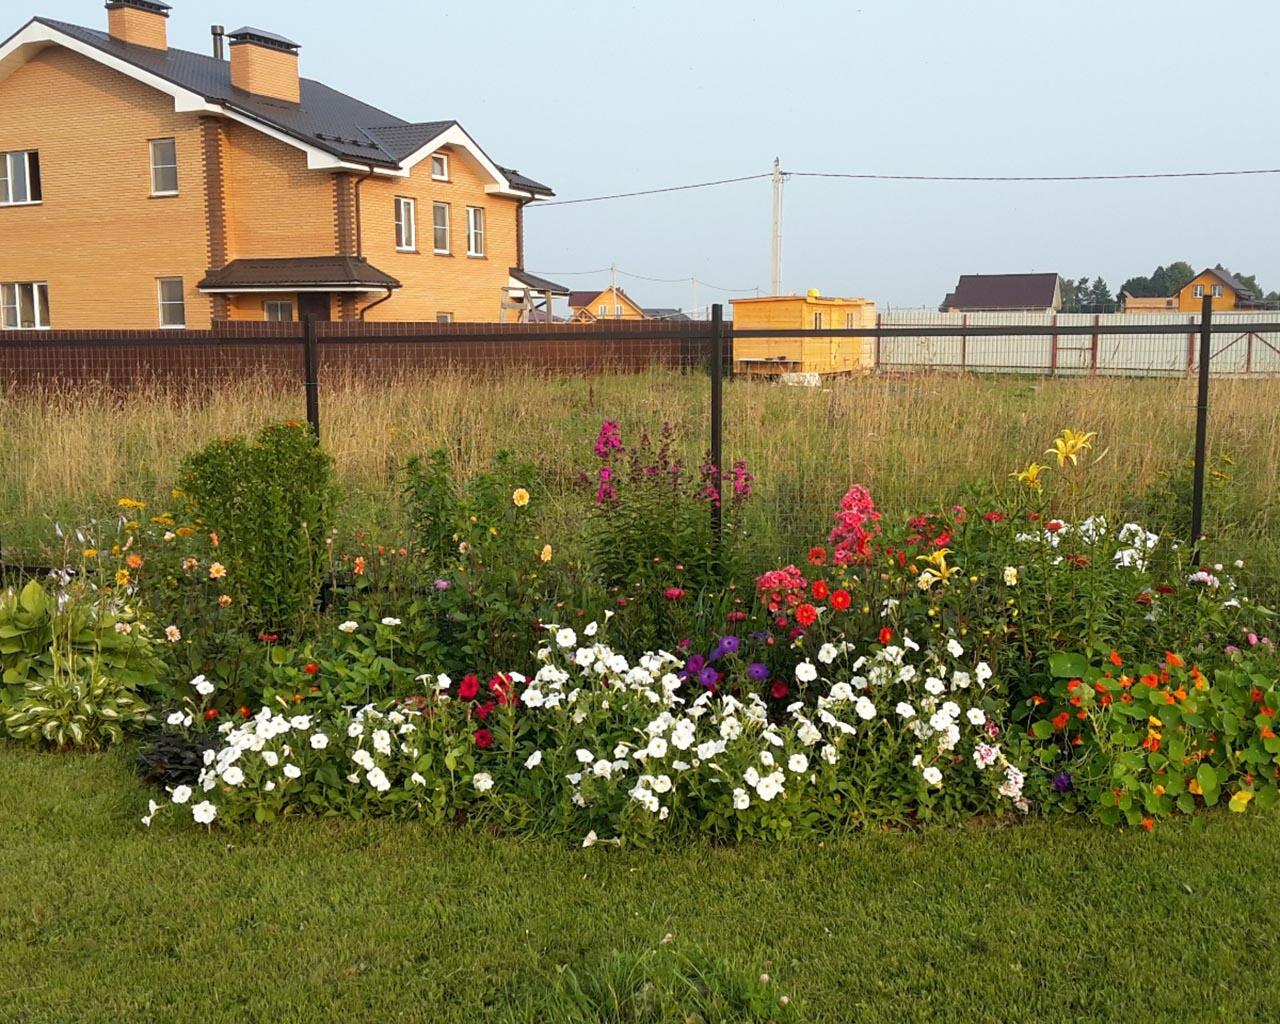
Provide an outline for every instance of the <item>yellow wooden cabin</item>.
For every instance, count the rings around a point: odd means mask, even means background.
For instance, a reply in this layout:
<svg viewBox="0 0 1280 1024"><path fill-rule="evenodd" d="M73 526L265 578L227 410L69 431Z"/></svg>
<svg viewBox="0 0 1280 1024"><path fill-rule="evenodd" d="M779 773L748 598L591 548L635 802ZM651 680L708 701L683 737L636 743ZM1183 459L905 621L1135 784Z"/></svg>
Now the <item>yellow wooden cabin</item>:
<svg viewBox="0 0 1280 1024"><path fill-rule="evenodd" d="M741 375L775 377L790 373L828 375L864 372L873 368L875 344L871 338L787 336L786 329L872 328L876 326L876 309L874 301L863 298L827 297L812 289L808 294L732 299L734 329L780 329L777 337L734 338L734 372Z"/></svg>

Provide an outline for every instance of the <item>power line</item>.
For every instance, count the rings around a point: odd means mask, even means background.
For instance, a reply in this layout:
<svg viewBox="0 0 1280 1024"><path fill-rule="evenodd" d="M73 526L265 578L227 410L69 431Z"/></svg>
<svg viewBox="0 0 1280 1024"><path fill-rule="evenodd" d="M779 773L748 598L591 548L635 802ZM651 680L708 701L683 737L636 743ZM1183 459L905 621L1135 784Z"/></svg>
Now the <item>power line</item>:
<svg viewBox="0 0 1280 1024"><path fill-rule="evenodd" d="M540 208L606 201L665 193L712 187L754 180L758 180L771 177L771 174L755 174L745 176L681 185L616 194L565 200L558 200L533 204L530 208Z"/></svg>
<svg viewBox="0 0 1280 1024"><path fill-rule="evenodd" d="M733 288L716 285L693 276L688 276L677 278L664 278L633 273L614 267L606 267L598 270L584 271L554 271L546 270L528 271L532 273L549 278L579 276L590 276L598 274L614 272L625 277L657 283L674 284L694 284L721 292L741 294L759 291L758 286L739 288Z"/></svg>
<svg viewBox="0 0 1280 1024"><path fill-rule="evenodd" d="M1051 182L1141 180L1280 174L1280 168L1268 169L1110 174L1078 175L968 176L946 175L901 175L831 172L786 172L788 176L818 178L831 178L863 180L972 182Z"/></svg>

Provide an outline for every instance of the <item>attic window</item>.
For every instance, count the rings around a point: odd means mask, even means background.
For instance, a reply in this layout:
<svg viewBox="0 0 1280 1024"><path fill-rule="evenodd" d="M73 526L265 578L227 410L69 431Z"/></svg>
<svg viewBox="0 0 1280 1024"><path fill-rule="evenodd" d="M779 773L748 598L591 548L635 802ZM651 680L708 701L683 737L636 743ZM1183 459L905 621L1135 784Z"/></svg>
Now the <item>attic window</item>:
<svg viewBox="0 0 1280 1024"><path fill-rule="evenodd" d="M0 205L28 205L42 202L42 194L38 151L17 151L0 154Z"/></svg>
<svg viewBox="0 0 1280 1024"><path fill-rule="evenodd" d="M435 154L431 156L431 175L433 180L444 181L449 181L448 155L444 154Z"/></svg>

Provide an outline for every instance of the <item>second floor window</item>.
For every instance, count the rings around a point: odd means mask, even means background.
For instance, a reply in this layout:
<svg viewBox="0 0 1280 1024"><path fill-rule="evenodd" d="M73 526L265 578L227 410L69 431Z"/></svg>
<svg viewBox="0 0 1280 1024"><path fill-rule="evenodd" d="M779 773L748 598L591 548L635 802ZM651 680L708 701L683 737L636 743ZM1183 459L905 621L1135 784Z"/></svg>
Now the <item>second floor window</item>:
<svg viewBox="0 0 1280 1024"><path fill-rule="evenodd" d="M1212 296L1216 298L1218 297L1222 297L1223 293L1223 287L1220 285L1214 285L1212 288Z"/></svg>
<svg viewBox="0 0 1280 1024"><path fill-rule="evenodd" d="M397 197L395 201L396 222L396 249L403 252L411 252L416 251L416 203L413 199L402 197Z"/></svg>
<svg viewBox="0 0 1280 1024"><path fill-rule="evenodd" d="M446 203L433 203L433 249L436 254L449 254L451 250L450 227L450 205Z"/></svg>
<svg viewBox="0 0 1280 1024"><path fill-rule="evenodd" d="M484 209L479 207L467 207L468 221L468 256L485 256L485 228Z"/></svg>
<svg viewBox="0 0 1280 1024"><path fill-rule="evenodd" d="M151 177L151 195L156 196L173 196L179 193L176 142L174 138L152 139L150 145Z"/></svg>
<svg viewBox="0 0 1280 1024"><path fill-rule="evenodd" d="M607 316L608 307L607 304L600 304L598 307L598 316L602 318Z"/></svg>
<svg viewBox="0 0 1280 1024"><path fill-rule="evenodd" d="M823 314L820 312L815 312L813 316L813 329L818 330L823 329Z"/></svg>
<svg viewBox="0 0 1280 1024"><path fill-rule="evenodd" d="M182 277L157 279L159 312L159 322L161 327L171 329L186 328L184 286Z"/></svg>
<svg viewBox="0 0 1280 1024"><path fill-rule="evenodd" d="M1200 285L1196 285L1193 289L1193 298L1203 298L1205 293L1204 286Z"/></svg>
<svg viewBox="0 0 1280 1024"><path fill-rule="evenodd" d="M0 283L0 328L14 330L48 329L50 325L47 284L43 282Z"/></svg>
<svg viewBox="0 0 1280 1024"><path fill-rule="evenodd" d="M39 155L37 151L0 152L0 205L22 205L42 202Z"/></svg>
<svg viewBox="0 0 1280 1024"><path fill-rule="evenodd" d="M268 322L292 322L294 318L294 303L289 300L269 300L264 303L265 317Z"/></svg>
<svg viewBox="0 0 1280 1024"><path fill-rule="evenodd" d="M449 181L448 158L447 154L436 154L431 157L431 172L433 180L445 181Z"/></svg>
<svg viewBox="0 0 1280 1024"><path fill-rule="evenodd" d="M846 315L846 329L852 329L856 327L855 320L856 313L848 312Z"/></svg>

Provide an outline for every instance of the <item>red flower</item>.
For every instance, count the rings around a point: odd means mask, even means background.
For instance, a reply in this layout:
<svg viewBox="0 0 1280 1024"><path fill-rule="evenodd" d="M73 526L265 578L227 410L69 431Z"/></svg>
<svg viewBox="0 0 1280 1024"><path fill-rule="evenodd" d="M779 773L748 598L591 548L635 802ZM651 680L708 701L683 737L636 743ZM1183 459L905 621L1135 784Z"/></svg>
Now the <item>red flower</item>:
<svg viewBox="0 0 1280 1024"><path fill-rule="evenodd" d="M1136 602L1144 605L1148 605L1152 604L1153 598L1148 592L1139 593L1135 598Z"/></svg>
<svg viewBox="0 0 1280 1024"><path fill-rule="evenodd" d="M815 623L817 619L817 612L813 605L807 603L803 603L796 607L795 615L797 622L802 626L808 627Z"/></svg>
<svg viewBox="0 0 1280 1024"><path fill-rule="evenodd" d="M1065 525L1063 521L1055 519L1054 520L1050 520L1045 524L1045 528L1048 532L1053 533L1059 532L1063 527Z"/></svg>
<svg viewBox="0 0 1280 1024"><path fill-rule="evenodd" d="M492 733L487 728L479 728L474 731L473 738L476 746L480 749L487 749L492 745L493 739Z"/></svg>
<svg viewBox="0 0 1280 1024"><path fill-rule="evenodd" d="M1174 588L1167 584L1159 584L1155 587L1158 593L1168 596L1174 593Z"/></svg>
<svg viewBox="0 0 1280 1024"><path fill-rule="evenodd" d="M1264 692L1257 688L1253 688L1251 691L1250 696L1253 703L1262 703L1265 698Z"/></svg>
<svg viewBox="0 0 1280 1024"><path fill-rule="evenodd" d="M1124 664L1122 657L1114 650L1112 650L1109 655L1109 659L1112 665L1119 667Z"/></svg>
<svg viewBox="0 0 1280 1024"><path fill-rule="evenodd" d="M246 706L242 706L239 708L239 712L242 718L247 719L251 717L251 713L250 709Z"/></svg>
<svg viewBox="0 0 1280 1024"><path fill-rule="evenodd" d="M996 511L985 513L984 518L988 523L996 523L1003 522L1005 517L1001 512Z"/></svg>
<svg viewBox="0 0 1280 1024"><path fill-rule="evenodd" d="M475 698L479 691L479 680L477 676L472 673L463 677L459 684L458 691L459 698L463 700L471 700Z"/></svg>
<svg viewBox="0 0 1280 1024"><path fill-rule="evenodd" d="M664 597L668 600L673 602L681 600L685 597L685 591L678 587L668 587L664 592Z"/></svg>
<svg viewBox="0 0 1280 1024"><path fill-rule="evenodd" d="M1184 667L1184 662L1178 655L1172 652L1166 651L1165 660L1167 666L1178 667Z"/></svg>
<svg viewBox="0 0 1280 1024"><path fill-rule="evenodd" d="M1148 832L1150 832L1155 828L1155 823L1153 819L1149 817L1143 819L1142 824L1142 828Z"/></svg>
<svg viewBox="0 0 1280 1024"><path fill-rule="evenodd" d="M731 623L735 623L745 621L747 618L747 614L745 611L738 610L727 613L726 620Z"/></svg>
<svg viewBox="0 0 1280 1024"><path fill-rule="evenodd" d="M811 591L812 595L815 600L825 600L829 595L830 591L827 583L822 580L817 580L812 584Z"/></svg>
<svg viewBox="0 0 1280 1024"><path fill-rule="evenodd" d="M311 661L306 664L303 669L304 673L313 676L318 674L320 670L318 663Z"/></svg>
<svg viewBox="0 0 1280 1024"><path fill-rule="evenodd" d="M893 637L893 632L891 628L883 626L879 632L879 643L882 645L888 645L891 641Z"/></svg>
<svg viewBox="0 0 1280 1024"><path fill-rule="evenodd" d="M260 641L268 644L277 642L279 638L278 634L263 632L258 636Z"/></svg>
<svg viewBox="0 0 1280 1024"><path fill-rule="evenodd" d="M786 698L789 692L789 687L784 681L778 680L772 683L770 688L771 696L775 699L780 700Z"/></svg>
<svg viewBox="0 0 1280 1024"><path fill-rule="evenodd" d="M1031 701L1033 705L1038 707L1046 703L1046 699L1042 696L1037 694L1032 696Z"/></svg>
<svg viewBox="0 0 1280 1024"><path fill-rule="evenodd" d="M515 702L514 688L510 679L502 674L497 674L489 681L489 691L497 696L499 702L507 706Z"/></svg>
<svg viewBox="0 0 1280 1024"><path fill-rule="evenodd" d="M353 571L355 575L361 576L365 574L366 568L366 559L362 556L357 556L353 564Z"/></svg>
<svg viewBox="0 0 1280 1024"><path fill-rule="evenodd" d="M204 717L206 721L213 721L219 717L219 713L217 709L213 707L209 707L204 712Z"/></svg>
<svg viewBox="0 0 1280 1024"><path fill-rule="evenodd" d="M810 563L815 566L820 566L825 564L827 560L827 552L825 548L821 546L813 546L808 553L808 559Z"/></svg>
<svg viewBox="0 0 1280 1024"><path fill-rule="evenodd" d="M847 590L842 589L838 589L831 594L831 605L837 610L843 611L848 609L851 604L851 597Z"/></svg>
<svg viewBox="0 0 1280 1024"><path fill-rule="evenodd" d="M1263 716L1269 718L1273 717L1275 714L1275 710L1263 704L1259 709L1259 713Z"/></svg>
<svg viewBox="0 0 1280 1024"><path fill-rule="evenodd" d="M1062 730L1067 725L1069 718L1068 712L1061 712L1052 719L1052 723L1055 729Z"/></svg>
<svg viewBox="0 0 1280 1024"><path fill-rule="evenodd" d="M475 710L476 717L485 721L496 705L494 701L489 701L485 703L478 705Z"/></svg>

